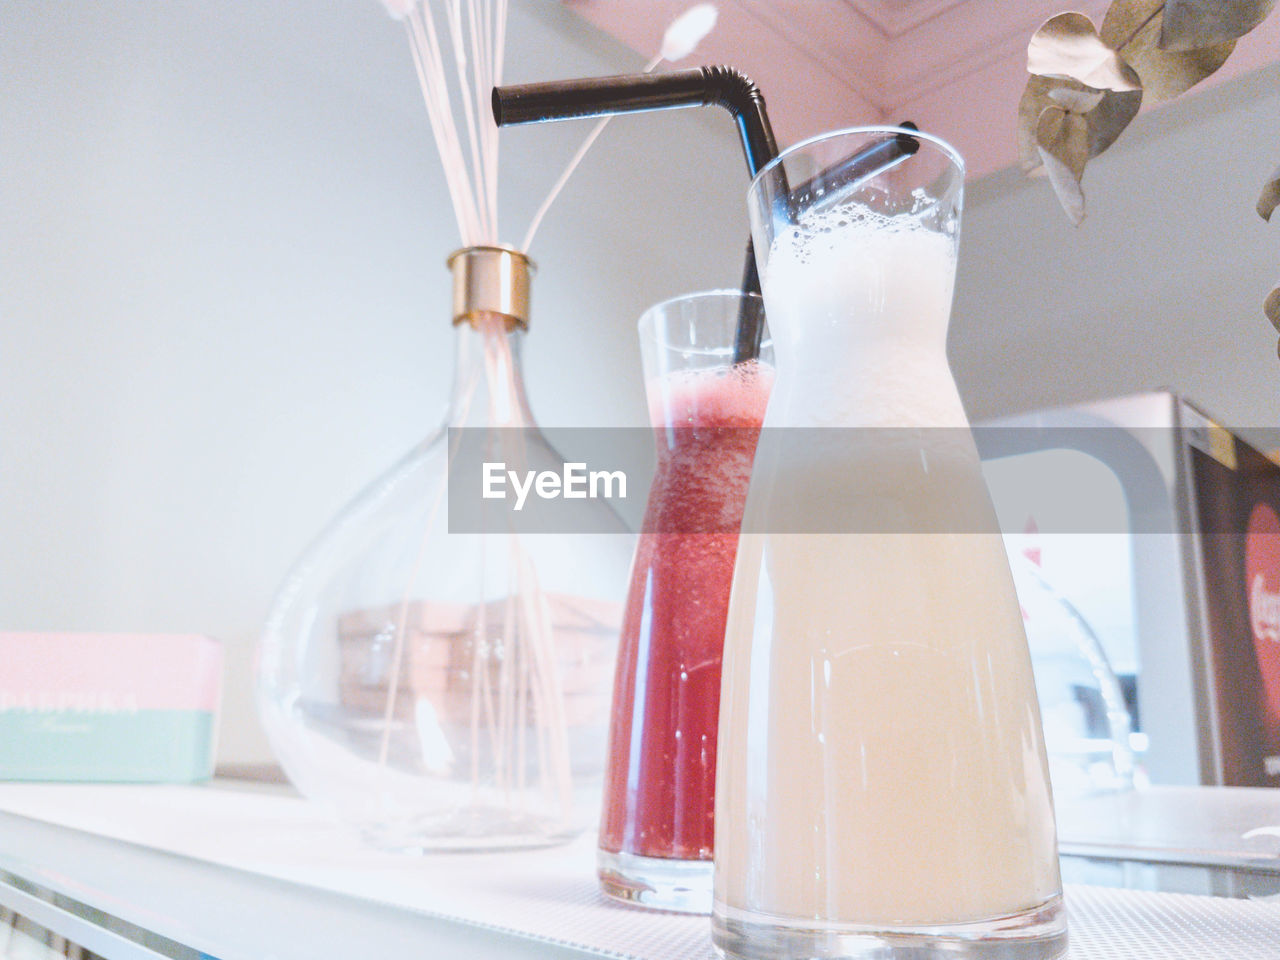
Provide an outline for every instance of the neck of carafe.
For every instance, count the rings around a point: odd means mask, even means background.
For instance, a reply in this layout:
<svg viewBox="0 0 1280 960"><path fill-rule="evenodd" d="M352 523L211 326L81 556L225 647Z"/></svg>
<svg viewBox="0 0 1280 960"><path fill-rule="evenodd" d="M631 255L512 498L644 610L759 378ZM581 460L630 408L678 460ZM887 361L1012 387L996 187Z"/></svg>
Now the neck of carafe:
<svg viewBox="0 0 1280 960"><path fill-rule="evenodd" d="M521 359L521 341L528 328L530 278L534 268L529 258L512 247L478 246L459 249L447 261L452 273L452 319L455 329L454 381L448 421L452 427L530 427L533 422L525 392Z"/></svg>

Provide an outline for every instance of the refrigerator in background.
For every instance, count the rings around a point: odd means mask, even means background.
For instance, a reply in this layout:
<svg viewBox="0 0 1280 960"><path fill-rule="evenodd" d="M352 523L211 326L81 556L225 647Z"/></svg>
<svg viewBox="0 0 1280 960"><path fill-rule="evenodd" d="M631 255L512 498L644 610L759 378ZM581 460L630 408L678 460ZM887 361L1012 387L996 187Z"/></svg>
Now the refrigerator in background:
<svg viewBox="0 0 1280 960"><path fill-rule="evenodd" d="M1156 392L1008 417L975 426L975 433L1012 564L1035 568L1030 580L1055 594L1083 623L1083 632L1095 639L1123 697L1129 730L1123 732L1136 760L1139 783L1280 786L1280 465L1183 398L1168 392ZM1028 603L1023 605L1039 683L1052 674L1049 685L1074 691L1081 725L1100 738L1108 733L1106 684L1092 685L1061 643L1045 642ZM1047 738L1057 717L1041 694ZM1018 576L1021 598L1029 580ZM1246 430L1251 438L1266 432Z"/></svg>

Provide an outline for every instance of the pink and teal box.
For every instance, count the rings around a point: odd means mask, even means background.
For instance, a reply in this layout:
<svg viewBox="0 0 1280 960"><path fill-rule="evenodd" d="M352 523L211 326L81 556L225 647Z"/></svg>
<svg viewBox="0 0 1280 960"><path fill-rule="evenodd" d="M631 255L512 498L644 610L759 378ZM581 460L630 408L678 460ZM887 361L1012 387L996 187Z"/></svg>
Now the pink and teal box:
<svg viewBox="0 0 1280 960"><path fill-rule="evenodd" d="M0 779L54 781L193 782L212 775L222 666L222 645L205 636L62 633L0 633Z"/></svg>

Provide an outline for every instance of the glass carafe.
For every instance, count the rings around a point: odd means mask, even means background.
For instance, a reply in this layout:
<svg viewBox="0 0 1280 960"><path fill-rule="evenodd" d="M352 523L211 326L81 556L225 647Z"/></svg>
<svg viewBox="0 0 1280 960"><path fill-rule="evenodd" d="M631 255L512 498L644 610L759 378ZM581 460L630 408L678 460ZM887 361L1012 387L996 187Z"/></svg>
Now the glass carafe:
<svg viewBox="0 0 1280 960"><path fill-rule="evenodd" d="M710 912L714 821L714 792L721 653L738 536L753 455L772 381L771 350L766 342L759 358L734 363L734 339L740 318L749 312L761 323L762 298L737 291L712 291L675 298L650 308L640 319L639 330L650 416L657 447L657 465L631 575L616 671L597 868L604 891L618 898L661 909Z"/></svg>
<svg viewBox="0 0 1280 960"><path fill-rule="evenodd" d="M518 250L473 246L451 256L456 360L453 393L445 424L377 479L335 518L291 571L274 601L260 649L258 697L264 728L287 774L304 795L327 806L375 846L404 851L516 848L562 842L589 826L598 808L612 673L631 536L518 535L509 528L509 514L496 506L476 522L451 529L450 490L468 481L450 453L478 438L496 461L559 473L564 462L534 424L523 386L520 346L528 320L529 262ZM574 509L599 513L589 525L598 531L623 528L605 501L589 501Z"/></svg>
<svg viewBox="0 0 1280 960"><path fill-rule="evenodd" d="M919 149L878 168L848 158L875 156L874 145L911 132L869 127L813 139L787 151L755 178L748 198L775 355L776 378L751 478L726 630L717 782L714 938L729 956L759 958L1051 958L1065 951L1066 937L1050 785L1031 665L1012 578L945 350L959 235L964 165L952 148L928 135L913 133Z"/></svg>

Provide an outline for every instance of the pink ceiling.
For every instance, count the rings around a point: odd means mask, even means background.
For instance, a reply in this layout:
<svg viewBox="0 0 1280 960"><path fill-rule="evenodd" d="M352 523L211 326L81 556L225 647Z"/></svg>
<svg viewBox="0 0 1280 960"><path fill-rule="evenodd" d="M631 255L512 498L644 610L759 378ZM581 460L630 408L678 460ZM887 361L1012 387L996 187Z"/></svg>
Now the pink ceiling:
<svg viewBox="0 0 1280 960"><path fill-rule="evenodd" d="M1024 82L1027 39L1046 18L1067 9L1081 10L1100 22L1108 0L788 0L718 0L719 23L686 64L727 63L750 75L764 92L779 141L785 145L825 131L856 124L909 120L952 141L966 157L971 177L981 176L1015 163L1014 118ZM561 0L567 6L649 59L658 52L666 25L696 0ZM1280 44L1270 30L1243 39L1228 64L1209 82L1218 82L1280 59Z"/></svg>

